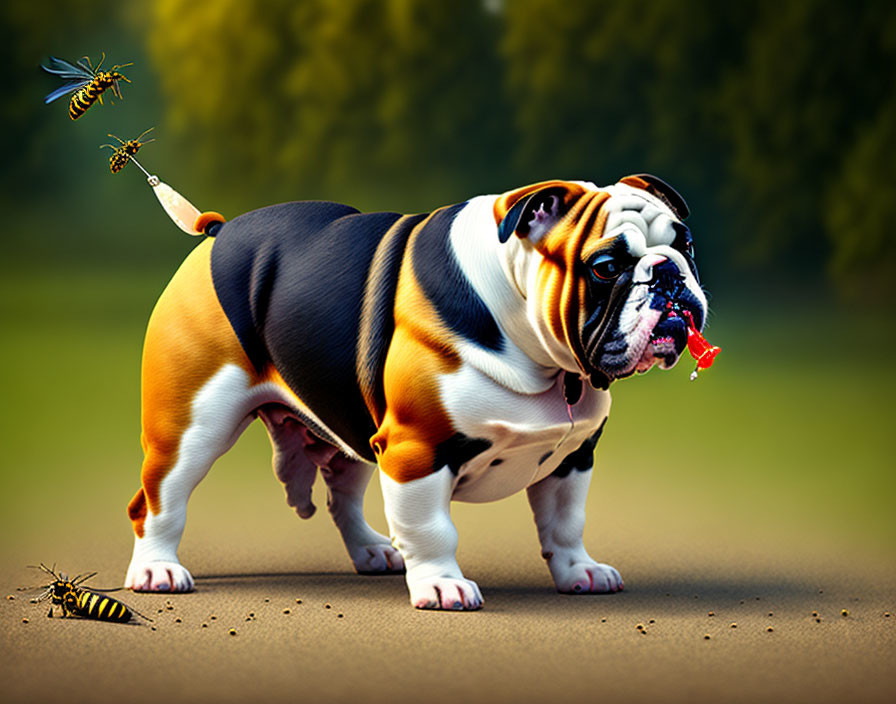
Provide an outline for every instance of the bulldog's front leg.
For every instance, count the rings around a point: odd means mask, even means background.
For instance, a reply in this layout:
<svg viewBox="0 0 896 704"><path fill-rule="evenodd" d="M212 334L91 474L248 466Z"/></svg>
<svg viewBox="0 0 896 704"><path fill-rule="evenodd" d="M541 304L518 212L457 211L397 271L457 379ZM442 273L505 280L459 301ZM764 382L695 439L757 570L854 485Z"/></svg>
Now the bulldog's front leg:
<svg viewBox="0 0 896 704"><path fill-rule="evenodd" d="M412 605L420 609L473 610L481 608L483 599L476 583L464 578L456 560L457 532L450 517L449 506L455 478L447 466L424 477L404 482L395 481L384 472L380 473L386 514L393 545L400 551L406 566L406 578Z"/></svg>
<svg viewBox="0 0 896 704"><path fill-rule="evenodd" d="M610 565L597 562L590 557L584 548L583 537L585 518L585 504L592 473L590 461L586 469L572 468L569 463L561 464L557 471L528 488L527 493L534 516L542 549L542 555L546 561L558 591L562 593L580 594L617 592L624 588L623 581L618 571Z"/></svg>

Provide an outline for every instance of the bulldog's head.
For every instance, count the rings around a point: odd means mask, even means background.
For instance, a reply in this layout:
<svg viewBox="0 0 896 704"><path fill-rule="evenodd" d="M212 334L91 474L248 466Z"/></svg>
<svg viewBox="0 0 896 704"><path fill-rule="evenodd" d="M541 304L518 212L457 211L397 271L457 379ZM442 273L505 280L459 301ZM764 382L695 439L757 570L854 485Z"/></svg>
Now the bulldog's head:
<svg viewBox="0 0 896 704"><path fill-rule="evenodd" d="M699 331L705 325L707 302L698 280L691 233L683 221L688 215L687 205L676 191L655 176L628 176L613 186L598 188L591 183L556 181L537 184L504 194L494 203L500 241L515 237L540 256L532 281L538 299L539 315L551 336L567 346L595 388L607 388L613 380L648 370L656 364L665 369L673 367L687 344L688 316Z"/></svg>

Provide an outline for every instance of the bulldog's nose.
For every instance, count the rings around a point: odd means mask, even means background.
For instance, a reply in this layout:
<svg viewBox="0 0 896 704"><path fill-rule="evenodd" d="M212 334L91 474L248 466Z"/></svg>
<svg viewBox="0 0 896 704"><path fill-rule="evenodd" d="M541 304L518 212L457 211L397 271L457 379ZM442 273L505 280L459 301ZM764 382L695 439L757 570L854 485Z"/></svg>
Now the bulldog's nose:
<svg viewBox="0 0 896 704"><path fill-rule="evenodd" d="M668 262L667 257L657 254L649 254L642 257L635 266L633 274L633 284L653 283L656 275L654 270L664 263Z"/></svg>
<svg viewBox="0 0 896 704"><path fill-rule="evenodd" d="M661 262L655 264L652 268L652 277L650 280L651 288L660 290L671 294L677 291L681 286L684 277L682 275L678 267L671 261L663 257Z"/></svg>

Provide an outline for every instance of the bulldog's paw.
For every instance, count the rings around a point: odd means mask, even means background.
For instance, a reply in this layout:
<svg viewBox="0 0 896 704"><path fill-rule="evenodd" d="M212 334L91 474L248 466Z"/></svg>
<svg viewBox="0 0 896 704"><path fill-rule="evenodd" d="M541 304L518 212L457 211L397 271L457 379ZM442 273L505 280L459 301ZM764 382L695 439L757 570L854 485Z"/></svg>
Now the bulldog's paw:
<svg viewBox="0 0 896 704"><path fill-rule="evenodd" d="M383 574L401 574L405 572L404 561L399 551L389 543L381 544L366 545L350 551L350 556L357 572L362 575Z"/></svg>
<svg viewBox="0 0 896 704"><path fill-rule="evenodd" d="M163 561L151 561L136 564L132 563L128 571L125 582L125 588L140 592L188 592L194 589L194 581L189 571L177 562Z"/></svg>
<svg viewBox="0 0 896 704"><path fill-rule="evenodd" d="M618 571L610 565L597 562L591 559L570 561L567 565L553 563L558 557L554 556L548 561L558 592L572 594L582 594L615 593L624 589L624 583Z"/></svg>
<svg viewBox="0 0 896 704"><path fill-rule="evenodd" d="M476 610L481 608L483 604L483 599L477 584L471 580L442 577L436 577L417 581L409 585L411 602L413 606L419 609L450 610Z"/></svg>

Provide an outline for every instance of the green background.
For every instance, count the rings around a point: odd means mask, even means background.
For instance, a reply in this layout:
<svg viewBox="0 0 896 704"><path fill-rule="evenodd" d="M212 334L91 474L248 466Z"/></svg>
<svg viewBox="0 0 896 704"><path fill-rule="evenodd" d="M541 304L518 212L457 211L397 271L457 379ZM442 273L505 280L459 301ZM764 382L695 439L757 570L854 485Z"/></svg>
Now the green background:
<svg viewBox="0 0 896 704"><path fill-rule="evenodd" d="M194 241L172 227L135 168L110 176L106 132L129 138L154 125L156 140L139 153L143 164L202 208L230 216L285 199L328 198L371 210L419 211L547 178L579 178L607 184L628 173L654 172L676 186L688 200L703 284L713 293L707 336L724 349L714 368L690 384L688 363L614 386L614 410L598 454L599 490L609 492L614 517L647 533L679 532L694 542L746 545L754 538L892 563L896 525L893 520L891 267L895 260L892 186L896 161L896 11L891 3L790 3L626 2L290 2L11 2L0 8L6 71L3 101L3 254L0 258L0 527L6 564L64 559L67 548L91 540L100 562L126 569L130 526L123 509L139 483L139 363L143 329L156 298ZM254 426L197 492L184 545L198 529L252 532L262 555L265 531L292 526L278 486L266 469L269 451L261 426ZM37 68L51 54L71 60L103 51L130 79L123 102L96 107L72 124L63 99L46 107L41 99L58 84Z"/></svg>

